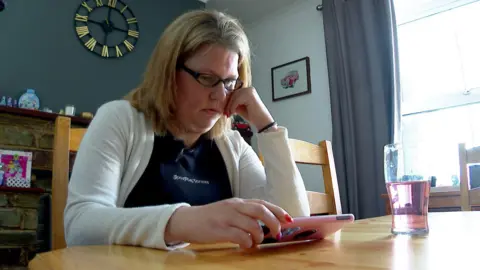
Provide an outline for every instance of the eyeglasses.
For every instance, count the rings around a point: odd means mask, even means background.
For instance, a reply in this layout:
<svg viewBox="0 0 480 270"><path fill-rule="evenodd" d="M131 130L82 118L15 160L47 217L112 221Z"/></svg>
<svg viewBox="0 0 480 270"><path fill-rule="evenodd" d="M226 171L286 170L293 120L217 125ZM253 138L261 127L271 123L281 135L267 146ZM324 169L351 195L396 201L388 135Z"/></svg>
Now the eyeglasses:
<svg viewBox="0 0 480 270"><path fill-rule="evenodd" d="M222 79L216 75L196 72L188 68L184 65L183 64L178 67L184 70L188 73L198 82L202 85L206 87L214 87L220 83L221 82L223 82L224 88L228 91L233 91L239 89L243 86L243 82L239 79Z"/></svg>

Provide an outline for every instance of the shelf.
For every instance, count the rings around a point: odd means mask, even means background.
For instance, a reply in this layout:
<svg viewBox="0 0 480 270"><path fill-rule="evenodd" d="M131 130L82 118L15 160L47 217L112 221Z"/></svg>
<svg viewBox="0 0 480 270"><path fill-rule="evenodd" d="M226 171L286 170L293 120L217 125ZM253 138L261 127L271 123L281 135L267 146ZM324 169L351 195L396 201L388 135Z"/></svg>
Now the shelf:
<svg viewBox="0 0 480 270"><path fill-rule="evenodd" d="M70 117L71 119L71 123L74 124L78 124L88 126L91 121L91 119L84 118L76 116L60 115L62 114L43 112L44 111L25 109L12 107L2 106L0 104L0 113L7 113L16 115L27 116L37 118L54 121L57 117L57 116L61 116Z"/></svg>
<svg viewBox="0 0 480 270"><path fill-rule="evenodd" d="M39 148L26 146L12 145L0 144L0 148L5 150L22 151L29 151L34 152L32 151L39 152L45 152L52 153L53 151L53 149L49 148Z"/></svg>
<svg viewBox="0 0 480 270"><path fill-rule="evenodd" d="M0 186L0 192L13 192L24 193L22 192L29 193L44 193L47 191L41 188L22 188L12 187Z"/></svg>

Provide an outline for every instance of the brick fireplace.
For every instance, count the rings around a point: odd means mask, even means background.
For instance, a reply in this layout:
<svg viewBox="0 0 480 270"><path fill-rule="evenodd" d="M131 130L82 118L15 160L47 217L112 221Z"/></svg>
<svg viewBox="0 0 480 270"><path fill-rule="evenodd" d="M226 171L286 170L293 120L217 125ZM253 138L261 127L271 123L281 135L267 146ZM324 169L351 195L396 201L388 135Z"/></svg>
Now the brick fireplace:
<svg viewBox="0 0 480 270"><path fill-rule="evenodd" d="M48 251L48 246L44 237L50 234L40 235L48 229L49 219L49 210L40 204L42 198L48 198L51 191L52 163L54 129L56 114L0 106L0 149L32 152L32 188L13 188L0 186L0 270L4 267L25 267L30 259L34 257L37 252ZM89 120L72 116L72 127L87 127ZM70 157L70 164L72 164L76 154L72 153ZM43 212L44 217L38 215Z"/></svg>

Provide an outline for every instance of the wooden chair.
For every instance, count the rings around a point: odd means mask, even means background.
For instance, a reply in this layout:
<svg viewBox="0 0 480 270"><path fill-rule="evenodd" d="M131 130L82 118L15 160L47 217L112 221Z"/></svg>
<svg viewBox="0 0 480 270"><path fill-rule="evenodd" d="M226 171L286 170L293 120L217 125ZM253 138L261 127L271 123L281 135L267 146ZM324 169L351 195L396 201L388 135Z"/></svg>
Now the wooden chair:
<svg viewBox="0 0 480 270"><path fill-rule="evenodd" d="M471 189L470 184L470 177L469 164L480 163L480 146L470 149L466 149L465 144L461 143L459 146L459 154L460 176L460 187L461 207L462 211L471 211L473 207L480 206L480 188Z"/></svg>
<svg viewBox="0 0 480 270"><path fill-rule="evenodd" d="M71 128L71 121L69 117L58 116L56 120L55 125L53 152L52 188L51 216L52 250L59 249L67 247L66 246L64 231L64 210L66 205L68 189L69 176L70 168L69 164L70 156L70 151L78 151L81 141L86 131L86 128Z"/></svg>
<svg viewBox="0 0 480 270"><path fill-rule="evenodd" d="M289 144L295 162L299 164L319 165L322 167L325 193L307 191L310 207L311 215L336 214L342 214L342 210L339 191L332 147L331 142L326 140L322 141L317 145L307 142L295 139L289 139ZM260 158L263 163L263 158L260 153Z"/></svg>

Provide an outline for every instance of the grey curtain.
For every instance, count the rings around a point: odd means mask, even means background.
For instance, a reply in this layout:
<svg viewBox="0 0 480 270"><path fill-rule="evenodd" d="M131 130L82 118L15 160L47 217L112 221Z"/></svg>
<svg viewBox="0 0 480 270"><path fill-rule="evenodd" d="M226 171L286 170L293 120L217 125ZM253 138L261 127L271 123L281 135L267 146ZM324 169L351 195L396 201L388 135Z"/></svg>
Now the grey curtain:
<svg viewBox="0 0 480 270"><path fill-rule="evenodd" d="M386 193L383 170L383 146L394 141L399 125L398 62L396 40L396 26L392 0L323 0L323 14L332 111L333 135L332 143L342 204L344 212L354 213L357 219L385 215L385 206L380 194Z"/></svg>

